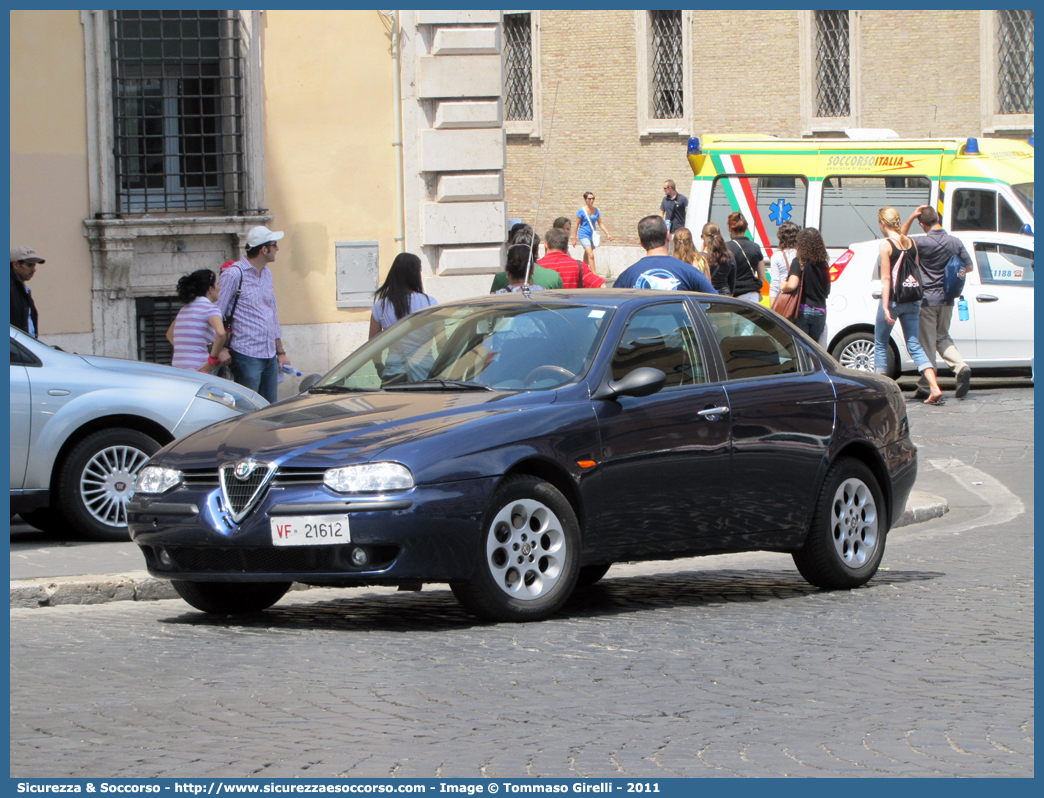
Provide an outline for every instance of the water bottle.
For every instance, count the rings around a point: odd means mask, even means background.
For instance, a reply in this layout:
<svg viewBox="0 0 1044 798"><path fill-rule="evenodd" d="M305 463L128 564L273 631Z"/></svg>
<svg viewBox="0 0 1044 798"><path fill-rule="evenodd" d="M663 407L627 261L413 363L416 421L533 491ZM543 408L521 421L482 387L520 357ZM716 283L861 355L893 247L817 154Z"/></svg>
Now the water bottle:
<svg viewBox="0 0 1044 798"><path fill-rule="evenodd" d="M958 301L958 312L960 321L968 321L970 318L969 308L966 300L962 294Z"/></svg>
<svg viewBox="0 0 1044 798"><path fill-rule="evenodd" d="M281 370L287 374L287 375L300 377L303 374L299 371L295 370L292 366L288 364L281 365Z"/></svg>

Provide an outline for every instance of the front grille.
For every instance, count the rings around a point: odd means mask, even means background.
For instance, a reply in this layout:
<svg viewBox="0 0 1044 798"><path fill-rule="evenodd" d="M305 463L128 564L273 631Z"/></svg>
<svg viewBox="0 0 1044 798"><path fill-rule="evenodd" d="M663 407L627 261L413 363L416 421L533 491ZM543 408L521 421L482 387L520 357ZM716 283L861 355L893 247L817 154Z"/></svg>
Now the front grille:
<svg viewBox="0 0 1044 798"><path fill-rule="evenodd" d="M235 475L236 470L244 461L223 465L219 471L221 486L226 506L231 512L235 521L240 521L259 500L275 471L276 466L271 463L262 463L253 461L254 467L244 479Z"/></svg>
<svg viewBox="0 0 1044 798"><path fill-rule="evenodd" d="M394 546L361 546L368 554L368 563L361 568L351 563L350 552L354 545L337 546L268 547L262 548L166 547L175 564L173 569L161 567L153 547L143 547L151 568L156 571L178 571L198 573L319 573L373 571L388 568L400 550Z"/></svg>

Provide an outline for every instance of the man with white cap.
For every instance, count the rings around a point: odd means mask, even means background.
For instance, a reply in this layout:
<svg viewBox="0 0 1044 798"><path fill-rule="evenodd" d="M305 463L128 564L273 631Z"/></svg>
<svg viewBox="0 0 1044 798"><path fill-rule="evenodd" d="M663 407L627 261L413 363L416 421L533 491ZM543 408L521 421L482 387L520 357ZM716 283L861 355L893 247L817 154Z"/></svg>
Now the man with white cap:
<svg viewBox="0 0 1044 798"><path fill-rule="evenodd" d="M282 342L272 278L268 265L274 262L278 251L278 242L285 233L272 231L263 226L256 226L247 233L245 257L220 273L219 282L219 306L230 330L231 367L235 381L261 394L270 402L276 402L279 368L290 363Z"/></svg>
<svg viewBox="0 0 1044 798"><path fill-rule="evenodd" d="M37 265L46 261L37 256L33 249L25 246L16 246L11 249L10 323L34 337L38 337L38 311L27 283L35 274Z"/></svg>

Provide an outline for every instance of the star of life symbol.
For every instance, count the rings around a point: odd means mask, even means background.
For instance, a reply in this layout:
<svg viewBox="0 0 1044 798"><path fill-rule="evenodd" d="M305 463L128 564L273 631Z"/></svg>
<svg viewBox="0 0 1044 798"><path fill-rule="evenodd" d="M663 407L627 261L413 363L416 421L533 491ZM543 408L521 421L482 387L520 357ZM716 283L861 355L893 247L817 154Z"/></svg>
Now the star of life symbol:
<svg viewBox="0 0 1044 798"><path fill-rule="evenodd" d="M770 218L777 226L791 219L792 204L781 198L770 205Z"/></svg>

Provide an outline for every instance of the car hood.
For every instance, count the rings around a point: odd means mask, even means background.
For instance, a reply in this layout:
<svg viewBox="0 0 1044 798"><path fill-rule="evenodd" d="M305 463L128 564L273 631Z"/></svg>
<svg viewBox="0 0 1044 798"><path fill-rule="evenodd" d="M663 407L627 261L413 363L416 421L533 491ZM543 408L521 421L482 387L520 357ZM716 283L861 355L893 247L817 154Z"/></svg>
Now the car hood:
<svg viewBox="0 0 1044 798"><path fill-rule="evenodd" d="M111 370L126 374L135 374L151 376L159 376L182 380L199 384L214 383L223 383L227 381L199 372L162 365L137 361L96 356L76 355L90 365L98 368Z"/></svg>
<svg viewBox="0 0 1044 798"><path fill-rule="evenodd" d="M515 393L501 392L402 392L384 391L336 395L302 395L241 417L215 424L169 446L157 460L165 466L180 469L209 468L248 457L306 468L323 469L351 462L368 462L387 448L453 430L474 421L554 402L557 395L552 391Z"/></svg>

